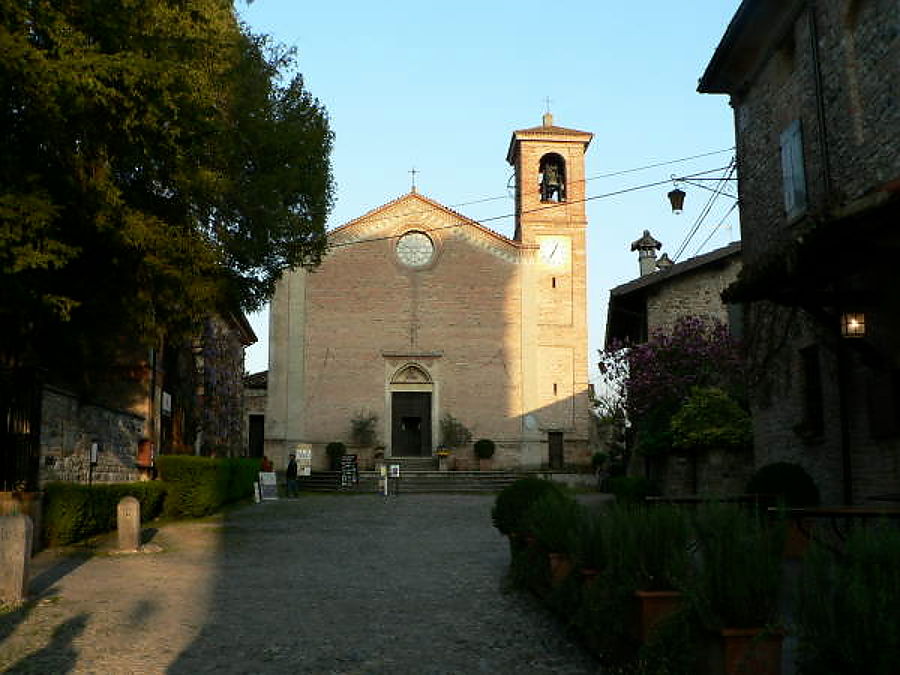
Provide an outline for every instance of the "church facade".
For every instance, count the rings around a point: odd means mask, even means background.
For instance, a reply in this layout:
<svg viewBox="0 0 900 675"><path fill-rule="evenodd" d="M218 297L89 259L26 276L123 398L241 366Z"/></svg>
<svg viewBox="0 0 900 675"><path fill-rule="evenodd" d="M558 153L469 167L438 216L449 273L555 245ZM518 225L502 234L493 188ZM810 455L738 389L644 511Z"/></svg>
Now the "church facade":
<svg viewBox="0 0 900 675"><path fill-rule="evenodd" d="M282 277L271 306L269 372L265 427L265 452L281 467L298 443L313 445L313 469L327 468L326 444L340 440L367 465L376 452L388 457L430 457L442 443L441 420L452 418L468 428L474 439L489 438L496 444L493 468L558 468L589 463L588 437L590 420L587 369L586 274L584 186L584 157L592 134L556 126L548 113L540 126L513 132L507 157L516 175L516 228L511 239L413 191L329 232L329 252L316 270L293 269ZM457 468L477 467L471 445L450 448ZM370 441L361 444L352 429L370 419Z"/></svg>

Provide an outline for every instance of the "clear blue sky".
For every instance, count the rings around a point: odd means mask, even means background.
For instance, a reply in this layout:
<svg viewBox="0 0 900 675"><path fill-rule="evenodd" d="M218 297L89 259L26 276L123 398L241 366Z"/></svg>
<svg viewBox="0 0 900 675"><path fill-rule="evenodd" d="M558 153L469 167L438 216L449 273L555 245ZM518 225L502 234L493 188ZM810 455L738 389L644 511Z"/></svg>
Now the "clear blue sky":
<svg viewBox="0 0 900 675"><path fill-rule="evenodd" d="M512 218L513 204L507 185L512 168L504 161L512 130L539 125L547 96L556 123L596 134L587 154L588 198L729 164L731 151L686 162L608 177L592 177L729 148L734 144L732 113L726 97L696 94L696 85L740 0L611 2L573 0L563 3L496 0L437 2L335 0L313 3L290 0L257 0L249 5L238 2L239 12L254 32L269 34L276 41L295 48L307 88L326 106L336 138L332 157L337 201L328 228L334 228L410 190L410 168L416 167L419 192L511 236ZM673 216L665 196L671 184L588 201L588 233L590 364L594 378L596 350L602 347L609 289L638 276L638 262L629 245L648 228L673 258L712 193L688 186L685 213ZM721 222L734 200L720 197L679 260L691 257L708 237L704 252L740 238L737 209ZM261 342L247 351L247 368L251 373L267 368L267 312L250 317Z"/></svg>

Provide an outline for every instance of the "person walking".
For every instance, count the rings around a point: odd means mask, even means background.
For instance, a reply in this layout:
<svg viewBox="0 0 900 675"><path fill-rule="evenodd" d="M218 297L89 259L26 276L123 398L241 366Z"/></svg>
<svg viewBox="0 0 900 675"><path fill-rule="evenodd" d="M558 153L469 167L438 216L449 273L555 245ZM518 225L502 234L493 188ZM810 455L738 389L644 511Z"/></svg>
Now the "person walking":
<svg viewBox="0 0 900 675"><path fill-rule="evenodd" d="M298 494L298 490L297 475L298 469L294 453L289 455L289 462L286 469L287 497L296 497Z"/></svg>

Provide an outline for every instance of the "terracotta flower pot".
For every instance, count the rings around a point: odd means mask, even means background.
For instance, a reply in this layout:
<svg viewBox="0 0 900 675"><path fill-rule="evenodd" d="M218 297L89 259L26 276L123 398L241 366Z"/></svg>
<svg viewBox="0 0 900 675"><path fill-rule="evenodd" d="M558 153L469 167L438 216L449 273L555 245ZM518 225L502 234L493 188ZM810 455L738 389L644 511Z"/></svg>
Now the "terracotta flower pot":
<svg viewBox="0 0 900 675"><path fill-rule="evenodd" d="M709 672L727 675L780 675L781 671L783 632L779 631L768 631L762 628L740 629L726 629L719 630L717 643L711 655Z"/></svg>
<svg viewBox="0 0 900 675"><path fill-rule="evenodd" d="M564 553L548 552L551 582L553 585L557 585L570 575L574 567L572 559L569 555Z"/></svg>
<svg viewBox="0 0 900 675"><path fill-rule="evenodd" d="M682 593L672 590L649 591L637 590L635 594L637 605L637 615L635 635L641 642L646 642L657 625L680 608L682 601Z"/></svg>
<svg viewBox="0 0 900 675"><path fill-rule="evenodd" d="M592 585L596 580L600 574L600 570L592 568L580 568L579 571L583 585L588 586Z"/></svg>

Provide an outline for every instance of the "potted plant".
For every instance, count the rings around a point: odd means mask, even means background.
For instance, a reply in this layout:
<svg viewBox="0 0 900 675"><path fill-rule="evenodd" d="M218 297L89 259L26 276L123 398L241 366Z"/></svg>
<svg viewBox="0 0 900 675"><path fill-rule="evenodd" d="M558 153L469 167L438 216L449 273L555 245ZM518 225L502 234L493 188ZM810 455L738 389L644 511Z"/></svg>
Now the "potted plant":
<svg viewBox="0 0 900 675"><path fill-rule="evenodd" d="M895 673L900 662L900 614L897 610L900 600L900 531L886 523L852 529L839 556L823 545L813 544L805 561L800 578L797 607L795 616L799 642L798 664L804 672L888 674Z"/></svg>
<svg viewBox="0 0 900 675"><path fill-rule="evenodd" d="M761 674L780 673L782 632L779 622L778 604L782 580L781 548L783 544L779 529L768 527L758 514L745 512L733 504L708 504L700 509L695 523L699 553L699 565L691 585L692 600L705 624L716 636L708 656L712 672Z"/></svg>
<svg viewBox="0 0 900 675"><path fill-rule="evenodd" d="M326 447L326 453L329 459L329 467L331 471L336 471L340 470L341 458L345 453L346 446L341 442L330 442Z"/></svg>
<svg viewBox="0 0 900 675"><path fill-rule="evenodd" d="M635 636L646 643L651 633L660 622L681 607L682 589L688 577L690 566L690 530L687 518L682 510L672 505L659 505L651 507L638 507L633 510L631 535L637 576L635 596L637 604Z"/></svg>
<svg viewBox="0 0 900 675"><path fill-rule="evenodd" d="M445 445L442 444L438 446L436 453L439 461L439 471L448 471L451 452Z"/></svg>
<svg viewBox="0 0 900 675"><path fill-rule="evenodd" d="M560 491L553 491L542 496L529 507L524 517L525 525L529 532L533 534L539 545L547 552L552 585L557 585L572 572L574 565L573 554L576 548L577 537L584 515L584 508L574 499Z"/></svg>
<svg viewBox="0 0 900 675"><path fill-rule="evenodd" d="M510 544L513 551L521 544L525 544L526 530L525 515L531 505L541 497L550 492L561 492L561 488L553 482L534 477L526 477L517 480L499 493L492 509L492 521L496 529L501 533L510 537Z"/></svg>
<svg viewBox="0 0 900 675"><path fill-rule="evenodd" d="M584 585L589 585L593 583L604 568L607 561L607 541L604 515L585 514L580 520L577 532L574 551L574 560Z"/></svg>
<svg viewBox="0 0 900 675"><path fill-rule="evenodd" d="M495 444L492 440L483 438L475 442L474 447L474 451L479 463L479 469L483 470L491 468L491 461L495 453Z"/></svg>
<svg viewBox="0 0 900 675"><path fill-rule="evenodd" d="M440 427L440 446L444 446L448 452L461 449L471 442L472 435L469 429L459 420L449 413L445 413L441 418L439 423Z"/></svg>
<svg viewBox="0 0 900 675"><path fill-rule="evenodd" d="M781 507L790 508L817 506L820 502L820 496L816 484L803 467L797 464L785 462L777 462L760 467L751 478L746 487L747 494L755 494ZM811 524L801 518L788 518L785 533L784 557L790 559L800 558L804 555L809 545L809 535Z"/></svg>

